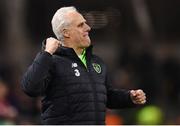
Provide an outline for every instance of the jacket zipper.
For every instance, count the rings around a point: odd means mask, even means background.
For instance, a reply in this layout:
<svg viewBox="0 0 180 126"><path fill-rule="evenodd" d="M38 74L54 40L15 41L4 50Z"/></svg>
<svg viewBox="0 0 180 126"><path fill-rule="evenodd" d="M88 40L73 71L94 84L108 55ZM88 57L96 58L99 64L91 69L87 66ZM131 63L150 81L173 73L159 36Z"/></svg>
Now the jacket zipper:
<svg viewBox="0 0 180 126"><path fill-rule="evenodd" d="M93 93L94 95L93 94L94 98L95 103L94 101L95 113L95 119L97 125L98 123L98 110L97 97L96 87L95 84L96 84L93 79L91 74L89 73L91 72L87 72L90 78L90 82L93 89Z"/></svg>
<svg viewBox="0 0 180 126"><path fill-rule="evenodd" d="M91 86L93 90L94 102L95 100L94 104L95 110L95 121L97 125L98 123L98 111L97 96L96 88L95 84L96 84L93 78L92 77L91 73L90 72L90 61L87 60L87 67L85 66L79 58L80 57L77 57L79 62L84 68L85 70L86 68L86 71L90 78L89 81L90 79Z"/></svg>

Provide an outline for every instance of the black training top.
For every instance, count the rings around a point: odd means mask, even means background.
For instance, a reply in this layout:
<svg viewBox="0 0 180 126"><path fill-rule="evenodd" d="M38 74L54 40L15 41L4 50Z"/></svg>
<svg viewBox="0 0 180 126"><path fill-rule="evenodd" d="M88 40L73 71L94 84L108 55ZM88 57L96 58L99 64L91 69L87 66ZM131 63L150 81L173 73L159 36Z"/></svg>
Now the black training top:
<svg viewBox="0 0 180 126"><path fill-rule="evenodd" d="M49 52L42 51L38 54L31 65L23 76L21 86L25 93L31 96L43 96L42 103L42 124L87 124L105 124L105 115L106 107L115 109L120 108L129 107L134 105L130 98L129 91L120 90L116 90L111 87L110 83L108 78L107 69L103 61L98 57L92 54L92 46L88 47L86 52L87 62L87 69L78 57L75 52L72 48L60 47L53 56L48 53Z"/></svg>

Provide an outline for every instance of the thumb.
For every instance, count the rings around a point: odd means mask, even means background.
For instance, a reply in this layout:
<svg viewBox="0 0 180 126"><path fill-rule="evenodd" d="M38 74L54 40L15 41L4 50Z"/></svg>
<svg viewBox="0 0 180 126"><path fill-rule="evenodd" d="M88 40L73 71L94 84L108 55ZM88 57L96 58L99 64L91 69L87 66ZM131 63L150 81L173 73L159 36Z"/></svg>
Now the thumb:
<svg viewBox="0 0 180 126"><path fill-rule="evenodd" d="M136 92L133 90L130 91L131 96L135 97L136 96Z"/></svg>

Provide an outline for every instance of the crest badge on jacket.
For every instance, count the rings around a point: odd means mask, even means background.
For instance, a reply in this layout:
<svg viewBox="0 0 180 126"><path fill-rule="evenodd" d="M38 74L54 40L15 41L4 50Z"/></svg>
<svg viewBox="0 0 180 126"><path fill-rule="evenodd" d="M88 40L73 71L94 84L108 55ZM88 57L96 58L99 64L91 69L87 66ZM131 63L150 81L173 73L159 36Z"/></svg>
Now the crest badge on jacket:
<svg viewBox="0 0 180 126"><path fill-rule="evenodd" d="M92 65L95 71L100 74L102 70L101 71L101 66L100 65L96 63L92 63Z"/></svg>

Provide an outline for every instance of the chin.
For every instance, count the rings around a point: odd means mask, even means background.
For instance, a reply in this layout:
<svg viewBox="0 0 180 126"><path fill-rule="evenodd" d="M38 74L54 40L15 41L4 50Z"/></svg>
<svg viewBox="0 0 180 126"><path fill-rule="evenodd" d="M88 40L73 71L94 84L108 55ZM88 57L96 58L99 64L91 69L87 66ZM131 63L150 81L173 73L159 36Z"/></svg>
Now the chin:
<svg viewBox="0 0 180 126"><path fill-rule="evenodd" d="M90 46L91 45L91 41L89 40L87 41L85 41L83 46L86 48Z"/></svg>
<svg viewBox="0 0 180 126"><path fill-rule="evenodd" d="M91 41L89 41L88 43L87 41L86 47L89 47L91 45Z"/></svg>

